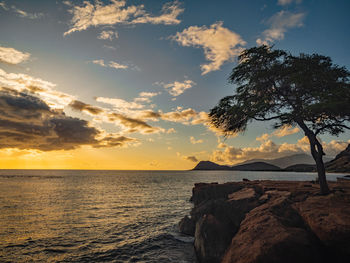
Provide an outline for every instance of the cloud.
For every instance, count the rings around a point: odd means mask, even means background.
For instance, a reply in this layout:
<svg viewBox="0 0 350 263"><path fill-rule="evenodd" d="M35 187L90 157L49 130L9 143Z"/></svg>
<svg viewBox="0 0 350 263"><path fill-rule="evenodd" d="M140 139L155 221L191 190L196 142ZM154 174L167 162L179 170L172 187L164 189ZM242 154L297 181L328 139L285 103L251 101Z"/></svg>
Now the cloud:
<svg viewBox="0 0 350 263"><path fill-rule="evenodd" d="M33 96L38 97L48 105L52 111L54 109L62 111L67 106L71 107L74 110L82 112L93 116L96 122L103 122L112 123L122 128L122 132L139 132L144 134L166 132L165 129L158 127L154 127L150 125L138 118L139 112L134 113L133 110L139 110L146 115L147 119L155 119L161 116L154 113L148 112L144 109L144 105L136 102L130 102L120 99L103 98L103 97L96 98L97 101L109 104L114 106L114 110L109 110L88 104L78 100L73 96L55 90L56 85L50 82L24 74L7 73L0 68L0 85L4 91L6 89ZM144 94L149 97L154 95L153 94ZM135 117L129 116L127 115L135 115ZM122 113L114 112L116 111L120 111Z"/></svg>
<svg viewBox="0 0 350 263"><path fill-rule="evenodd" d="M265 141L261 142L260 146L256 147L243 147L241 148L232 146L228 146L223 149L225 150L217 150L213 151L210 159L215 162L230 164L238 163L246 160L253 159L272 159L286 156L294 154L303 153L310 154L310 149L309 142L306 136L297 141L297 143L293 144L286 143L278 144L270 140ZM325 152L327 156L334 156L340 152L340 151L344 150L350 141L346 142L336 141L334 140L328 143L323 142L322 144Z"/></svg>
<svg viewBox="0 0 350 263"><path fill-rule="evenodd" d="M112 0L110 3L105 5L101 2L97 1L93 4L88 1L84 1L82 6L73 6L69 11L73 16L71 20L71 26L69 30L64 33L65 36L74 32L86 30L90 27L96 27L105 25L126 24L142 24L146 23L155 24L163 24L168 25L179 24L181 21L177 18L184 10L178 1L164 4L160 16L154 16L146 12L143 5L132 5L126 6L126 0Z"/></svg>
<svg viewBox="0 0 350 263"><path fill-rule="evenodd" d="M183 156L183 159L189 161L194 162L198 162L198 159L194 156Z"/></svg>
<svg viewBox="0 0 350 263"><path fill-rule="evenodd" d="M23 62L29 59L30 55L29 53L19 51L13 48L7 47L1 47L0 45L0 62L2 62L10 64L18 64Z"/></svg>
<svg viewBox="0 0 350 263"><path fill-rule="evenodd" d="M176 133L176 130L173 128L169 128L171 129L168 129L166 133L169 134Z"/></svg>
<svg viewBox="0 0 350 263"><path fill-rule="evenodd" d="M110 41L114 39L117 39L118 37L118 33L114 31L110 30L106 31L103 31L99 34L98 39L106 40L110 40Z"/></svg>
<svg viewBox="0 0 350 263"><path fill-rule="evenodd" d="M41 97L51 108L62 108L67 105L73 100L75 99L74 96L55 90L56 85L50 82L24 74L8 73L1 69L0 70L0 86L10 88L15 90L19 92L28 92L36 95Z"/></svg>
<svg viewBox="0 0 350 263"><path fill-rule="evenodd" d="M109 67L117 69L126 69L129 67L126 65L120 64L116 62L112 61L110 61L109 66Z"/></svg>
<svg viewBox="0 0 350 263"><path fill-rule="evenodd" d="M109 122L116 122L120 125L126 128L128 133L138 132L143 134L160 133L165 132L165 129L158 127L154 127L148 124L142 120L141 119L133 118L117 113L109 113L107 116Z"/></svg>
<svg viewBox="0 0 350 263"><path fill-rule="evenodd" d="M165 129L158 127L154 127L142 120L138 118L134 118L120 113L115 112L95 106L90 105L80 101L74 100L69 105L71 108L77 111L84 112L95 117L94 121L101 121L114 124L122 128L124 133L133 133L138 132L144 134L158 133L162 133L166 132ZM121 103L129 103L124 101ZM117 100L116 98L112 100Z"/></svg>
<svg viewBox="0 0 350 263"><path fill-rule="evenodd" d="M0 2L0 7L5 10L8 11L6 10L10 10L9 9L4 2Z"/></svg>
<svg viewBox="0 0 350 263"><path fill-rule="evenodd" d="M268 45L272 43L276 40L283 40L286 32L289 29L303 26L303 20L305 16L305 13L290 13L292 12L282 10L271 17L267 22L271 27L262 32L262 38L258 38L255 42L259 45L265 44Z"/></svg>
<svg viewBox="0 0 350 263"><path fill-rule="evenodd" d="M273 131L273 135L278 137L282 137L294 134L299 132L301 130L297 127L294 127L287 125L284 126L274 132Z"/></svg>
<svg viewBox="0 0 350 263"><path fill-rule="evenodd" d="M278 0L278 5L285 6L283 5L288 5L294 2L298 4L299 4L303 1L301 0Z"/></svg>
<svg viewBox="0 0 350 263"><path fill-rule="evenodd" d="M203 143L203 140L201 139L196 140L192 135L190 138L191 145L192 144L198 144Z"/></svg>
<svg viewBox="0 0 350 263"><path fill-rule="evenodd" d="M180 2L176 1L172 3L170 2L163 5L162 10L162 14L159 16L150 16L152 15L146 13L142 16L140 16L133 20L131 23L135 24L142 23L160 24L171 25L175 25L180 23L182 21L177 18L180 14L182 14L184 10L181 6Z"/></svg>
<svg viewBox="0 0 350 263"><path fill-rule="evenodd" d="M216 22L209 27L203 26L202 27L194 26L189 27L181 32L177 32L176 35L170 37L171 39L176 41L183 46L192 46L198 48L203 48L206 60L210 61L210 63L201 65L202 75L204 75L212 71L219 70L222 65L226 62L233 61L234 58L240 54L243 49L242 48L246 43L238 34L223 27L223 22Z"/></svg>
<svg viewBox="0 0 350 263"><path fill-rule="evenodd" d="M99 65L103 67L106 67L106 63L105 65L104 60L100 59L91 61L93 64Z"/></svg>
<svg viewBox="0 0 350 263"><path fill-rule="evenodd" d="M24 18L33 19L38 19L43 17L45 15L42 13L29 13L16 7L17 6L12 5L9 7L4 3L6 2L0 2L0 7L7 11L11 10L11 11L15 13L19 16Z"/></svg>
<svg viewBox="0 0 350 263"><path fill-rule="evenodd" d="M275 131L271 134L265 133L258 137L256 137L256 140L259 141L263 142L274 136L279 137L283 137L298 133L301 130L297 127L293 127L289 125L284 125Z"/></svg>
<svg viewBox="0 0 350 263"><path fill-rule="evenodd" d="M267 141L270 137L270 135L266 133L262 134L261 136L257 137L256 138L257 141L261 141L262 142Z"/></svg>
<svg viewBox="0 0 350 263"><path fill-rule="evenodd" d="M138 94L140 95L139 96L143 97L147 97L148 98L156 96L160 94L160 92L142 92Z"/></svg>
<svg viewBox="0 0 350 263"><path fill-rule="evenodd" d="M101 102L107 104L113 105L113 107L119 110L123 111L131 109L140 109L144 108L144 105L136 102L129 102L125 100L117 98L111 98L101 97L97 97L96 100L97 102Z"/></svg>
<svg viewBox="0 0 350 263"><path fill-rule="evenodd" d="M182 94L185 90L189 89L195 85L197 84L191 80L185 80L184 82L180 82L176 81L175 82L166 84L162 83L156 83L161 85L173 96L178 96Z"/></svg>
<svg viewBox="0 0 350 263"><path fill-rule="evenodd" d="M33 95L7 88L0 88L0 148L35 149L42 151L61 150L69 150L77 148L83 145L88 145L94 147L101 147L124 146L131 142L135 142L136 139L111 134L104 136L102 131L90 125L88 121L68 116L61 110L52 109L44 100Z"/></svg>
<svg viewBox="0 0 350 263"><path fill-rule="evenodd" d="M110 61L107 65L103 59L99 59L97 60L90 61L94 64L104 67L108 67L116 69L126 69L130 66L125 65L112 61Z"/></svg>
<svg viewBox="0 0 350 263"><path fill-rule="evenodd" d="M103 109L95 106L90 105L80 101L76 100L74 100L68 105L73 109L79 111L86 112L92 115L97 115L103 113L104 111Z"/></svg>
<svg viewBox="0 0 350 263"><path fill-rule="evenodd" d="M175 111L164 113L161 114L161 118L164 120L170 121L173 122L180 122L186 124L190 124L191 118L192 120L198 116L198 113L194 110L192 108L188 108L188 109L181 110L179 111Z"/></svg>

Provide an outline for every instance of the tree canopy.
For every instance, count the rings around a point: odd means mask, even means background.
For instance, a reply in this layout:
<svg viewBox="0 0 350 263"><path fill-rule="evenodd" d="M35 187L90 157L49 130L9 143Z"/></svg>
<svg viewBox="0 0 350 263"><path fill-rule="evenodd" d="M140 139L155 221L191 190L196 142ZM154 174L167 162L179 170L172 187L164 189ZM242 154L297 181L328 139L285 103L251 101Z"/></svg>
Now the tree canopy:
<svg viewBox="0 0 350 263"><path fill-rule="evenodd" d="M317 135L325 133L337 135L350 128L349 124L350 118L350 73L346 68L334 65L330 57L314 54L310 55L304 54L294 56L283 50L276 50L264 45L244 50L239 57L239 64L233 69L228 81L236 85L236 91L234 95L225 97L211 110L209 115L212 123L228 135L246 130L248 123L252 121L274 121L275 129L284 125L297 125L304 131L310 142L312 156L314 157L321 182L320 171L324 166L322 161L323 149ZM328 187L325 187L324 192L328 192Z"/></svg>

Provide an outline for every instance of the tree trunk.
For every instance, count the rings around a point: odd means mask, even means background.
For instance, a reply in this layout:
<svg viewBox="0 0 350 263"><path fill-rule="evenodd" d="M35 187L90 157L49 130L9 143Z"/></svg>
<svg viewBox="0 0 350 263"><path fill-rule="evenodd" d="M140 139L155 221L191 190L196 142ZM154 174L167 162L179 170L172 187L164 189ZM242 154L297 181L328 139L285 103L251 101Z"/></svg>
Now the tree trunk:
<svg viewBox="0 0 350 263"><path fill-rule="evenodd" d="M301 127L308 139L309 139L311 152L312 156L316 163L316 165L318 176L320 187L321 194L326 195L330 193L326 177L325 167L323 161L323 155L325 155L321 144L318 140L316 136L306 125L303 121L299 120L297 122L300 127Z"/></svg>
<svg viewBox="0 0 350 263"><path fill-rule="evenodd" d="M324 156L323 148L320 142L319 142L314 134L310 134L306 136L308 137L310 143L311 153L316 163L316 167L317 169L319 182L320 186L321 194L325 194L323 195L329 194L329 190L328 185L326 178L325 167L323 161L323 154Z"/></svg>

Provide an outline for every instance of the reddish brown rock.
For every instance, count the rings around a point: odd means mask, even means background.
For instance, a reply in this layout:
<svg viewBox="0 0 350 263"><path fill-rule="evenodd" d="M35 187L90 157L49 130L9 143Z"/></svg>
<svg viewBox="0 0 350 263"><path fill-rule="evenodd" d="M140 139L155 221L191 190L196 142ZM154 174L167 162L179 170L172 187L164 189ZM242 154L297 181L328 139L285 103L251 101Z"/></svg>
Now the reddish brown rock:
<svg viewBox="0 0 350 263"><path fill-rule="evenodd" d="M348 262L350 247L349 225L350 221L350 180L328 183L333 194L326 196L319 196L319 185L312 182L272 181L249 181L221 184L196 184L193 190L194 207L191 212L191 218L186 218L187 222L196 222L195 233L195 249L198 256L199 262L237 262L241 263L280 262L318 262L332 262L343 263Z"/></svg>
<svg viewBox="0 0 350 263"><path fill-rule="evenodd" d="M282 262L291 262L306 263L319 262L318 244L316 239L303 228L303 222L296 212L291 207L286 192L273 191L271 194L271 199L266 203L250 211L242 222L239 231L234 237L223 258L222 262L227 263L235 263Z"/></svg>
<svg viewBox="0 0 350 263"><path fill-rule="evenodd" d="M326 196L310 196L305 201L294 204L294 206L310 229L321 241L329 251L328 253L333 255L333 262L346 262L345 259L350 260L350 196L344 194L340 191Z"/></svg>
<svg viewBox="0 0 350 263"><path fill-rule="evenodd" d="M238 183L227 183L223 184L213 183L210 184L206 183L197 183L199 184L195 184L195 186L192 191L192 195L191 200L195 205L199 204L204 201L222 198L227 198L227 195L243 188L243 185L242 185Z"/></svg>

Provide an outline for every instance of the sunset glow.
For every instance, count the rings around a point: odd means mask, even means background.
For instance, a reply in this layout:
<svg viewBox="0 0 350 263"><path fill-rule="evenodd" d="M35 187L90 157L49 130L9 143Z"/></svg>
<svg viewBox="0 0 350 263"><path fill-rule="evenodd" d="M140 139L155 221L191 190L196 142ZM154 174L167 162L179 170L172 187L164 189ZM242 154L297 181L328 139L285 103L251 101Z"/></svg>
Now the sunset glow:
<svg viewBox="0 0 350 263"><path fill-rule="evenodd" d="M272 123L252 122L247 132L226 138L208 122L208 113L222 97L233 94L236 87L226 82L233 67L237 65L237 57L243 49L262 44L267 44L296 53L317 53L332 57L336 64L350 68L350 58L347 54L350 45L348 12L350 8L348 1L329 2L325 1L249 1L249 5L243 1L128 1L124 0L106 1L13 1L5 0L0 2L0 168L5 169L87 169L172 170L191 169L199 160L209 160L222 164L233 164L256 158L276 158L298 153L309 153L309 147L302 131L296 127L284 126L277 130L272 129ZM321 136L326 154L332 157L344 149L350 142L350 135L348 131L338 137Z"/></svg>

